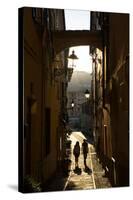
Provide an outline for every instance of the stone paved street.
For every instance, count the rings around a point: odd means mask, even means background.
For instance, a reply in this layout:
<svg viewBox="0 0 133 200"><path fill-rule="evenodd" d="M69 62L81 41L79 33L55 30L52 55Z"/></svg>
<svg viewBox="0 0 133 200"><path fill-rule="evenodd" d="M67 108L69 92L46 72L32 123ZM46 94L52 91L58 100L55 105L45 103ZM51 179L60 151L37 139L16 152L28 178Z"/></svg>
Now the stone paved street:
<svg viewBox="0 0 133 200"><path fill-rule="evenodd" d="M79 174L75 172L74 157L72 153L71 156L72 163L70 175L68 183L65 189L66 190L81 190L101 188L107 188L111 187L111 185L108 179L104 175L104 171L101 165L98 161L94 147L90 144L88 144L89 146L89 154L87 158L87 166L90 168L87 170L85 169L83 161L83 156L82 151L81 149L81 154L79 160L79 166L80 170L81 170ZM80 142L80 148L82 145L83 139L85 138L83 134L80 132L73 132L70 138L72 142L71 147L73 150L73 147L77 140Z"/></svg>
<svg viewBox="0 0 133 200"><path fill-rule="evenodd" d="M91 156L88 155L87 160L87 164L88 168L86 171L83 161L83 159L82 148L81 151L79 159L79 169L77 170L75 170L75 165L74 161L75 159L73 154L71 154L71 158L72 162L70 176L68 183L65 189L66 190L70 190L93 189L95 188L95 184L93 172L92 165ZM77 140L79 141L81 149L83 139L85 139L84 135L80 132L73 132L70 137L71 141L72 141L71 146L72 150ZM90 150L90 146L89 144L89 148ZM92 169L92 173L91 171Z"/></svg>
<svg viewBox="0 0 133 200"><path fill-rule="evenodd" d="M108 188L112 187L110 182L109 181L107 177L105 177L105 173L101 165L102 164L99 164L96 154L95 152L93 155L93 152L91 156L92 158L93 166L93 170L95 182L96 188Z"/></svg>
<svg viewBox="0 0 133 200"><path fill-rule="evenodd" d="M79 141L81 147L84 138L86 137L80 132L73 132L70 137L71 143L71 151L70 155L71 163L70 172L68 177L63 177L62 173L58 173L54 179L55 180L51 181L45 190L46 191L56 191L75 190L85 190L90 189L105 188L109 188L112 186L111 185L107 177L104 176L104 171L101 165L98 161L94 147L89 142L88 145L89 149L89 153L87 157L87 167L89 168L85 168L83 160L82 147L79 159L79 168L77 169L75 169L75 160L74 156L72 152L74 145L77 142L75 141Z"/></svg>

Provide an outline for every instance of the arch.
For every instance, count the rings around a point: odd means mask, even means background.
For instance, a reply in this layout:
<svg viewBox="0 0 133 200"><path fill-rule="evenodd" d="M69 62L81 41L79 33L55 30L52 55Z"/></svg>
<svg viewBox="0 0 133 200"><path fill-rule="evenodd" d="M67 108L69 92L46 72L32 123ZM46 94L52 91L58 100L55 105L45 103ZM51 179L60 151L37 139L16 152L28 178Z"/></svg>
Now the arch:
<svg viewBox="0 0 133 200"><path fill-rule="evenodd" d="M72 31L54 31L52 32L53 40L53 44L56 54L57 54L63 50L63 49L68 48L74 46L88 45L98 47L96 48L102 49L102 31L96 31L80 30Z"/></svg>

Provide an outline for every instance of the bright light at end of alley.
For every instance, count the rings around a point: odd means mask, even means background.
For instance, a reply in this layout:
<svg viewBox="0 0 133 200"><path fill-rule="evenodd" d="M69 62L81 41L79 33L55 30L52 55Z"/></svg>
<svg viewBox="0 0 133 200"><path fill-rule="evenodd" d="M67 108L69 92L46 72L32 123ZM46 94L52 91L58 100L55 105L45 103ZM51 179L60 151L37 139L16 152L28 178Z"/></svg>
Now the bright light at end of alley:
<svg viewBox="0 0 133 200"><path fill-rule="evenodd" d="M65 10L65 17L66 29L69 30L90 30L90 13L89 11L71 10ZM77 55L79 59L74 61L74 62L76 66L74 69L76 71L84 71L90 73L92 72L92 59L90 55L89 54L89 46L79 46L75 47L71 47L69 50L69 54L71 54L74 49L76 55ZM71 61L69 61L68 66L68 67L71 66Z"/></svg>

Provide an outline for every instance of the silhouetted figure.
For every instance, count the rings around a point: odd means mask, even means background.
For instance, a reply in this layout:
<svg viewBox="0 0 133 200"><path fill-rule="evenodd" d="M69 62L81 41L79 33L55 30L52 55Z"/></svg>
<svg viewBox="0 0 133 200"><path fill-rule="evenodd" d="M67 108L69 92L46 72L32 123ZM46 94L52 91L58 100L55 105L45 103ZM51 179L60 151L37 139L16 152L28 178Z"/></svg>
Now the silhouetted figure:
<svg viewBox="0 0 133 200"><path fill-rule="evenodd" d="M88 144L86 140L84 138L83 144L82 142L82 147L84 159L84 161L85 169L87 167L86 162L86 160L88 152Z"/></svg>
<svg viewBox="0 0 133 200"><path fill-rule="evenodd" d="M73 152L73 153L75 157L75 168L76 168L80 167L78 165L78 160L80 153L80 149L79 142L77 141L74 147Z"/></svg>

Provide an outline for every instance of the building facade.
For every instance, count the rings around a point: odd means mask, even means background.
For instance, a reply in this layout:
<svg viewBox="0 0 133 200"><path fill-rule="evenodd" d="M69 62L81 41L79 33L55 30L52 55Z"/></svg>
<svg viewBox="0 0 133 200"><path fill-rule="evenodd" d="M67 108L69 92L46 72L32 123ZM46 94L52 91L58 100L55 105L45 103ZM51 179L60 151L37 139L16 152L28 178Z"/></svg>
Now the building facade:
<svg viewBox="0 0 133 200"><path fill-rule="evenodd" d="M101 30L103 37L103 47L101 50L91 47L90 52L93 58L93 64L92 81L93 91L92 95L94 104L93 105L93 109L94 125L93 129L95 138L95 143L98 154L107 174L112 182L112 185L117 186L129 186L129 14L111 13L91 12L91 30Z"/></svg>
<svg viewBox="0 0 133 200"><path fill-rule="evenodd" d="M91 138L92 134L93 127L92 110L92 104L91 100L86 99L85 95L85 91L80 91L77 87L77 91L69 91L67 92L67 96L68 100L67 105L69 124L70 128L73 130L81 131L87 136L91 135L90 136ZM74 105L72 108L72 101ZM89 88L89 85L88 86Z"/></svg>
<svg viewBox="0 0 133 200"><path fill-rule="evenodd" d="M85 96L83 91L78 91L79 90L75 91L68 91L67 94L68 100L67 104L68 116L69 120L69 124L71 128L77 130L75 129L80 130L81 130L82 126L81 128L81 120L82 108L82 104L86 101ZM73 108L72 106L72 101L74 104Z"/></svg>
<svg viewBox="0 0 133 200"><path fill-rule="evenodd" d="M66 49L56 55L52 41L52 31L57 30L65 30L64 10L36 8L25 7L21 9L21 22L24 22L20 25L23 30L23 87L24 85L23 100L24 110L23 114L24 136L23 141L21 141L24 153L22 154L23 158L18 158L23 160L23 178L29 176L38 182L44 183L54 174L56 170L61 164L64 154L65 128L66 106L67 100L66 93L68 77L67 64L68 50Z"/></svg>

